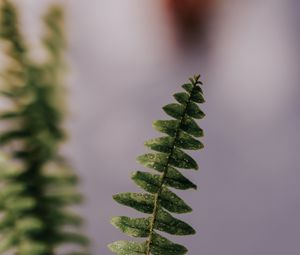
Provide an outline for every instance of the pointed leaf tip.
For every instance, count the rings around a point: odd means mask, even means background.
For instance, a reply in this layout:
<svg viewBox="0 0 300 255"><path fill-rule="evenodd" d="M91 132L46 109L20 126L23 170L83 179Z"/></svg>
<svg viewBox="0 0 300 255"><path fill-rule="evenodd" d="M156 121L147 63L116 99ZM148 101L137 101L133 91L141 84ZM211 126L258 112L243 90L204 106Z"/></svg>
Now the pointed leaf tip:
<svg viewBox="0 0 300 255"><path fill-rule="evenodd" d="M195 81L198 81L200 79L201 75L199 74L195 75L194 76Z"/></svg>

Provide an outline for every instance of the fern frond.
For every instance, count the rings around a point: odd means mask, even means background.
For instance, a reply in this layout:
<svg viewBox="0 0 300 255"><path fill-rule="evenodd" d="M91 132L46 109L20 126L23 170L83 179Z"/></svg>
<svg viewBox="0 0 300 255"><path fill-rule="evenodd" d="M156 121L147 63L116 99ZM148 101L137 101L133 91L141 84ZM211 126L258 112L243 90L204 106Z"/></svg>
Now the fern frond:
<svg viewBox="0 0 300 255"><path fill-rule="evenodd" d="M20 60L22 60L24 56L24 52L26 51L23 39L19 30L15 24L19 24L18 14L16 9L14 5L8 0L2 0L1 6L1 16L2 14L1 24L0 37L5 39L9 41L12 45L8 48L9 53L19 60L20 63L21 61ZM9 25L14 24L13 27Z"/></svg>
<svg viewBox="0 0 300 255"><path fill-rule="evenodd" d="M148 214L146 218L130 218L125 216L113 217L110 223L127 235L133 237L144 238L144 242L126 241L118 241L108 245L109 249L119 255L184 255L188 250L182 245L175 243L160 235L157 231L161 231L173 235L190 235L196 232L193 227L183 221L172 216L171 213L181 214L188 213L192 211L191 207L182 199L171 190L171 188L183 190L192 189L196 189L197 186L176 169L178 168L198 170L198 163L184 150L198 150L204 147L203 143L196 139L204 135L203 131L198 125L194 119L203 119L205 115L197 104L201 104L205 102L201 85L200 76L195 76L182 86L185 92L175 93L174 97L177 103L172 103L163 107L164 112L172 118L171 120L158 120L153 123L153 127L160 132L164 133L165 136L149 140L145 142L145 146L154 152L142 155L137 158L138 162L145 167L156 170L158 174L149 172L137 171L132 174L132 180L147 193L121 193L113 196L115 201L143 213Z"/></svg>
<svg viewBox="0 0 300 255"><path fill-rule="evenodd" d="M46 57L44 65L44 69L46 70L45 80L51 83L53 96L52 95L53 104L59 105L61 109L66 110L65 99L65 86L61 86L65 83L64 78L64 74L66 70L65 55L65 51L67 44L65 36L64 25L64 12L60 5L55 4L50 6L43 20L45 25L44 30L42 41L43 45L46 50Z"/></svg>
<svg viewBox="0 0 300 255"><path fill-rule="evenodd" d="M79 233L82 220L80 216L72 212L70 207L82 202L82 197L77 191L76 187L78 179L66 162L59 149L66 136L62 127L64 114L60 104L56 100L59 88L63 86L60 79L61 75L60 63L64 62L63 57L61 45L56 43L63 33L48 33L48 42L53 48L44 47L50 56L56 55L44 64L35 64L27 58L27 50L18 29L17 13L10 1L6 0L1 3L0 16L0 40L10 45L7 54L14 64L3 70L4 77L11 77L5 80L5 85L1 94L11 103L12 108L0 113L0 120L8 124L8 128L0 134L0 146L10 154L9 161L18 163L18 167L1 166L1 157L0 161L0 183L1 187L0 194L0 254L35 255L52 255L57 254L56 249L65 244L75 244L78 250L78 254L86 254L88 239ZM63 16L62 9L58 18L57 13L59 7L51 8L45 18L48 31L57 31L61 24ZM17 70L23 74L19 87L13 82L19 78Z"/></svg>

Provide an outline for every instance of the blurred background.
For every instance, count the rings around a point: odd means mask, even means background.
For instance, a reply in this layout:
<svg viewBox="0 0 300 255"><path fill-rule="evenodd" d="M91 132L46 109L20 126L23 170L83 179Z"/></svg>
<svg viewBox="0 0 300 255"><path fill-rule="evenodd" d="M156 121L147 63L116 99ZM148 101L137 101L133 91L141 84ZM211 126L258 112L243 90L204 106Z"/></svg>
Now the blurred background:
<svg viewBox="0 0 300 255"><path fill-rule="evenodd" d="M207 102L203 109L208 116L199 124L205 131L205 150L194 155L200 164L200 171L187 174L199 186L199 190L179 193L194 209L193 213L182 217L197 229L197 236L181 237L177 240L187 246L190 254L215 255L251 255L255 254L276 255L295 255L300 253L300 170L300 120L299 116L300 98L299 75L300 23L300 2L296 0L189 0L185 1L173 0L62 0L66 10L69 47L67 55L70 68L68 82L70 115L66 125L70 134L70 138L64 149L82 179L81 188L86 198L84 206L80 209L87 221L86 232L92 239L92 250L94 254L110 255L105 245L113 241L127 238L109 223L110 216L121 215L135 216L135 212L113 202L111 195L120 192L138 190L130 179L130 171L142 169L135 161L135 157L145 152L143 141L160 135L151 129L151 121L165 117L160 107L172 101L171 95L178 90L188 77L201 72ZM40 17L52 0L14 0L21 9L24 34L33 48L32 55L39 57Z"/></svg>

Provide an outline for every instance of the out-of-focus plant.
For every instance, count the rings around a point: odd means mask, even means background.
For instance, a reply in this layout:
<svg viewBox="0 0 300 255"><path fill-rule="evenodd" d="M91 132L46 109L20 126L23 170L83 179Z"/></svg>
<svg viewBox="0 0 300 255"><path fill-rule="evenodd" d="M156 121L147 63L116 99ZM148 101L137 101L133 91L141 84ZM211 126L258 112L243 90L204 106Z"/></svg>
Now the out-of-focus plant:
<svg viewBox="0 0 300 255"><path fill-rule="evenodd" d="M65 254L82 255L86 254L88 239L79 233L79 228L82 223L82 218L69 207L79 203L83 199L76 189L78 179L64 158L59 151L60 145L65 139L65 133L62 128L63 114L58 96L61 97L62 77L65 41L62 27L63 19L63 12L60 6L50 7L44 19L45 27L45 34L43 38L43 44L48 56L43 64L36 64L28 58L28 51L19 30L17 10L9 0L2 0L0 8L0 42L2 53L5 57L5 65L1 73L1 92L2 98L6 98L8 109L1 112L0 119L5 128L0 134L0 144L3 150L10 155L16 166L15 170L1 169L0 178L1 185L0 198L0 253L10 252L16 255L51 255L58 254L58 250L66 244L76 245L76 252L70 252Z"/></svg>
<svg viewBox="0 0 300 255"><path fill-rule="evenodd" d="M119 241L109 244L110 250L120 255L180 255L184 254L188 251L184 246L172 242L157 232L160 231L175 235L187 235L194 234L195 230L189 225L171 215L171 213L175 213L179 214L191 212L191 207L184 202L180 197L173 192L170 188L184 190L197 188L197 186L181 174L176 168L197 170L198 166L195 160L182 150L198 150L203 148L203 144L195 138L203 136L203 132L194 119L202 119L205 115L200 109L197 103L204 103L204 99L202 90L200 86L202 84L199 80L200 76L195 76L182 86L185 91L174 94L174 98L178 103L169 104L163 107L164 112L174 119L168 120L159 120L152 123L155 129L167 135L150 140L145 143L146 146L155 152L142 155L136 159L145 167L156 170L159 174L155 174L147 172L139 171L132 174L133 181L140 187L146 191L146 193L123 193L113 196L114 200L123 205L130 207L148 215L146 218L113 217L111 221L113 225L129 236L134 237L144 238L144 242L126 241Z"/></svg>

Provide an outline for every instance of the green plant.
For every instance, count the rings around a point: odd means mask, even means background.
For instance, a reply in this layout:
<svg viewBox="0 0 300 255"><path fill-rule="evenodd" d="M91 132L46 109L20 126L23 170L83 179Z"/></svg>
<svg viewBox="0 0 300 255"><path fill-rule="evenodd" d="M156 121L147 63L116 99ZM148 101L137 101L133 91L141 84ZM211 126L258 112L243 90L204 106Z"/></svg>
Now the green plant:
<svg viewBox="0 0 300 255"><path fill-rule="evenodd" d="M62 83L60 70L63 62L63 33L61 27L63 13L59 6L50 8L45 18L46 33L43 40L48 57L43 64L34 64L28 57L28 52L18 27L18 17L15 7L7 0L1 2L0 17L0 40L5 49L6 61L5 69L2 74L1 93L7 100L8 109L0 114L0 119L7 128L0 133L0 145L11 157L15 167L11 168L1 166L0 180L1 184L0 199L0 235L1 239L0 248L1 254L9 251L16 255L53 255L58 253L57 249L67 243L79 245L80 252L65 253L71 255L85 255L88 242L86 237L78 233L78 228L83 220L69 207L81 202L81 195L75 190L78 179L59 150L61 144L65 139L66 135L62 127L63 113L60 103L57 99Z"/></svg>
<svg viewBox="0 0 300 255"><path fill-rule="evenodd" d="M161 174L154 174L147 172L138 171L132 174L133 181L148 193L123 193L113 196L114 200L123 205L131 207L143 213L151 215L146 218L113 217L111 223L116 227L126 234L132 237L138 237L147 239L143 243L132 241L117 241L108 245L109 249L119 255L181 255L186 253L187 249L183 246L170 241L156 232L156 230L162 231L174 235L187 235L194 234L195 230L188 224L172 216L170 213L187 213L192 211L191 207L184 202L183 200L170 190L170 188L185 190L188 189L196 189L197 186L181 174L176 168L198 170L198 165L194 159L182 150L198 150L203 148L203 144L194 137L203 137L203 131L193 119L201 119L205 116L196 103L204 103L204 99L202 90L200 86L202 84L199 80L200 76L195 76L182 86L186 92L174 93L174 97L178 103L169 104L163 107L163 111L174 119L170 120L159 120L152 123L155 129L165 134L165 136L150 140L144 144L156 153L143 154L136 159L145 167L158 171Z"/></svg>

